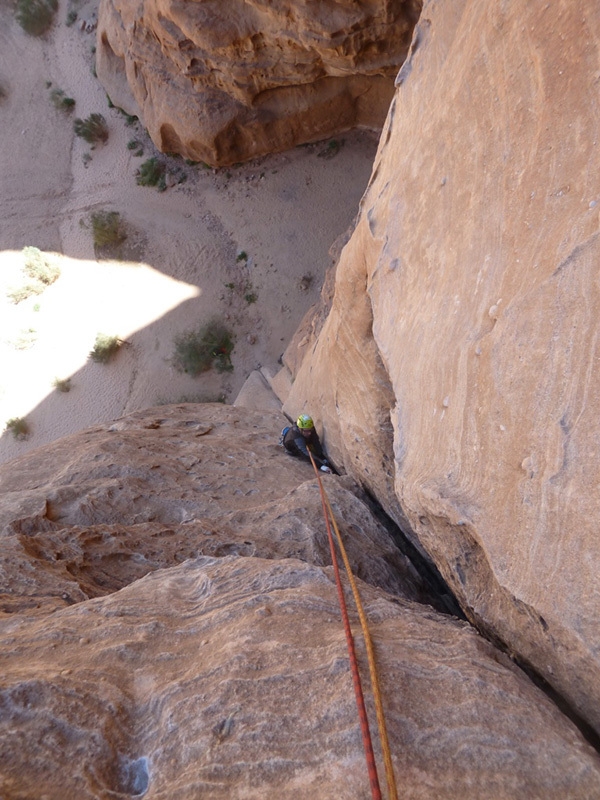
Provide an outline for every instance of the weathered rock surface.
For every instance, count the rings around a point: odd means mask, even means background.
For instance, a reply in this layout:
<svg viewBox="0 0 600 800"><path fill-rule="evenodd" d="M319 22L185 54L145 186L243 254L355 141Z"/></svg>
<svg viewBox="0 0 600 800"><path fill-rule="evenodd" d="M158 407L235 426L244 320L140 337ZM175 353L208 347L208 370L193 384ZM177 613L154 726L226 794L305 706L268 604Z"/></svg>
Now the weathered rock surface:
<svg viewBox="0 0 600 800"><path fill-rule="evenodd" d="M2 554L0 558L0 602L4 611L51 610L119 589L153 570L203 555L222 556L231 554L279 558L297 557L319 566L331 563L320 498L312 467L287 456L278 444L279 432L286 421L283 415L215 404L182 405L139 411L108 426L94 428L62 439L0 467ZM340 531L348 536L348 553L356 575L390 592L425 602L433 601L412 567L355 492L360 491L350 478L328 478L330 500L339 518Z"/></svg>
<svg viewBox="0 0 600 800"><path fill-rule="evenodd" d="M331 571L291 559L276 561L232 556L222 559L201 558L154 573L111 596L87 602L31 622L20 618L2 625L2 714L0 718L0 789L3 797L96 798L143 796L150 798L367 798L369 791L342 628ZM405 798L590 798L600 793L600 762L558 711L468 626L362 586L379 662L395 767Z"/></svg>
<svg viewBox="0 0 600 800"><path fill-rule="evenodd" d="M599 506L600 460L599 281L599 137L598 52L600 9L597 4L548 3L511 0L493 7L461 0L452 3L426 2L410 54L397 79L397 87L354 235L340 258L331 314L295 378L285 410L314 409L335 462L368 486L397 521L436 562L469 617L531 664L600 732L600 600L596 587L600 571Z"/></svg>
<svg viewBox="0 0 600 800"><path fill-rule="evenodd" d="M308 467L286 456L276 444L281 416L217 405L160 407L61 440L0 468L3 608L0 618L0 795L3 800L130 797L167 798L367 798L369 788L334 581L318 509L318 489ZM426 593L405 558L398 554L347 478L327 477L325 483L359 581L377 656L395 770L404 798L588 798L600 795L600 759L576 729L510 661L466 624L414 601ZM366 675L366 661L358 626L354 624L359 659Z"/></svg>
<svg viewBox="0 0 600 800"><path fill-rule="evenodd" d="M407 53L412 32L421 7L421 0L371 0L359 3L324 0L320 3L253 0L234 0L225 6L219 2L173 2L169 0L147 0L139 4L128 0L101 0L97 38L97 74L114 103L132 114L141 116L157 148L216 165L225 165L285 149L304 142L321 139L356 126L381 127L393 93L393 80Z"/></svg>

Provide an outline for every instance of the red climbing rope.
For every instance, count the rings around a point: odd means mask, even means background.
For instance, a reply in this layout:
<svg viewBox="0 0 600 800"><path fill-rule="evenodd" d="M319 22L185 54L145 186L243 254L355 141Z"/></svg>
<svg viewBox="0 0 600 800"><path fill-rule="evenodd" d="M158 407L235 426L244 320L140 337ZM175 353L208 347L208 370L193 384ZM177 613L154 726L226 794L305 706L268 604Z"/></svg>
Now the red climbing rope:
<svg viewBox="0 0 600 800"><path fill-rule="evenodd" d="M364 748L373 800L382 800L382 796L378 778L377 769L360 676L353 638L340 576L335 546L327 509L324 491L318 470L312 456L309 452L318 482L326 525L339 601L343 622L350 662L351 671Z"/></svg>

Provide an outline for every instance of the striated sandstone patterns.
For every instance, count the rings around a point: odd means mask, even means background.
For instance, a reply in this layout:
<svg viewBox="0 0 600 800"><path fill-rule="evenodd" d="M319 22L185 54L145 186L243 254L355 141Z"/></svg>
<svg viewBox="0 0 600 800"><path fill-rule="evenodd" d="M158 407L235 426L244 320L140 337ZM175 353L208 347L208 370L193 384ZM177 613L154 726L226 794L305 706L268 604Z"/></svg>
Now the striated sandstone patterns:
<svg viewBox="0 0 600 800"><path fill-rule="evenodd" d="M331 798L353 800L369 792L346 649L315 480L310 468L286 456L276 443L281 416L217 405L161 407L70 436L0 468L3 612L0 616L0 794L3 800L134 797L159 798ZM359 581L378 661L394 762L403 797L420 798L501 798L588 798L600 794L600 759L571 723L509 660L464 623L436 611L410 563L396 550L351 479L326 476L325 482ZM353 612L359 659L366 675L365 655Z"/></svg>

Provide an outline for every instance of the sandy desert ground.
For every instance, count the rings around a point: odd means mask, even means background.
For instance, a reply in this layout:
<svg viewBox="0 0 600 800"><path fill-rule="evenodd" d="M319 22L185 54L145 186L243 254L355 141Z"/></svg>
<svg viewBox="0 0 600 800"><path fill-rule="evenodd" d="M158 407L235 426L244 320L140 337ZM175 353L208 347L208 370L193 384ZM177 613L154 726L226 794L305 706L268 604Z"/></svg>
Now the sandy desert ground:
<svg viewBox="0 0 600 800"><path fill-rule="evenodd" d="M142 408L183 399L233 401L250 372L261 366L276 372L281 354L307 309L316 301L330 260L329 247L352 223L371 170L378 137L372 132L354 131L329 142L320 142L233 168L214 170L157 154L142 125L110 106L106 94L94 75L95 32L83 30L80 22L93 19L95 3L79 4L77 22L66 25L69 8L62 3L52 30L39 39L29 36L18 25L10 8L0 6L0 116L3 134L0 155L1 216L0 229L0 427L13 418L25 418L30 432L24 440L5 430L0 439L0 463L67 434ZM217 318L234 333L233 372L219 373L213 370L193 378L173 368L174 337ZM59 279L43 291L16 304L6 295L25 282L23 248L34 246L61 270ZM116 211L130 232L117 258L96 258L90 218L97 211ZM73 119L86 117L100 112L108 122L109 140L93 148L73 132ZM136 170L153 155L163 159L169 176L167 191L136 185ZM117 336L127 342L109 364L97 364L88 358L98 332ZM72 114L54 107L50 97L55 88L76 101ZM69 393L55 390L54 380L71 380Z"/></svg>

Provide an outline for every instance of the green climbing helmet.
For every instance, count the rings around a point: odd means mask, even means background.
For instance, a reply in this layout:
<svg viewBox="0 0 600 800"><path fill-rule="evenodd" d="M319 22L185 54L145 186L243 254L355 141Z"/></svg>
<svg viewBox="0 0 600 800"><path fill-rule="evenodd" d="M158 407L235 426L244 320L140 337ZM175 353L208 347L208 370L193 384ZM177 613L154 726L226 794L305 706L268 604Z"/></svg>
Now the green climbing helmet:
<svg viewBox="0 0 600 800"><path fill-rule="evenodd" d="M298 417L297 422L297 427L301 430L310 430L314 428L314 423L311 417L307 414L303 414Z"/></svg>

